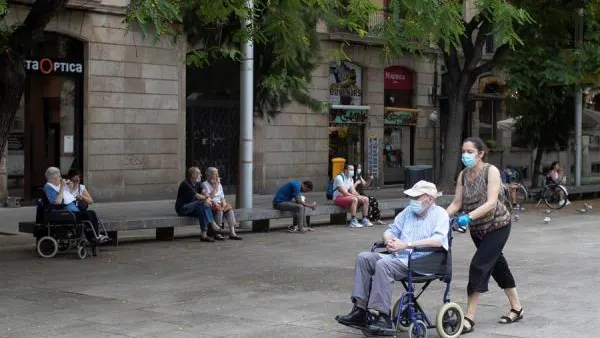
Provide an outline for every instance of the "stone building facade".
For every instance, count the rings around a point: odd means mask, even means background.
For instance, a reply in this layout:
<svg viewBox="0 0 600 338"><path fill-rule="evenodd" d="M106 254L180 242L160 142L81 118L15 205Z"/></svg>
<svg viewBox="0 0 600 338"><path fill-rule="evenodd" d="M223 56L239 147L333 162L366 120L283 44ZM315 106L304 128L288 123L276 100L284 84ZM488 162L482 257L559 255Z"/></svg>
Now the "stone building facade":
<svg viewBox="0 0 600 338"><path fill-rule="evenodd" d="M174 45L169 41L158 41L155 45L135 30L127 31L123 21L127 0L93 0L89 1L71 1L68 10L53 19L45 30L64 45L80 45L82 54L80 60L65 60L74 64L72 71L76 73L77 65L81 66L79 74L65 74L69 67L52 72L48 66L57 64L72 56L47 46L39 49L59 56L32 55L31 60L40 60L38 69L31 69L26 92L10 141L7 157L2 161L4 174L2 181L5 185L0 194L33 198L37 188L44 182L43 173L48 165L60 166L64 175L70 167L76 167L83 171L84 180L97 200L109 201L172 198L184 172L185 158L185 42ZM29 9L25 6L11 5L7 23L24 21ZM55 145L45 153L51 152L54 156L39 160L35 148L44 153L44 142ZM47 124L38 125L35 121L42 110ZM69 118L76 124L64 124Z"/></svg>
<svg viewBox="0 0 600 338"><path fill-rule="evenodd" d="M362 164L366 172L374 175L374 186L381 186L387 183L386 176L390 177L393 173L402 173L407 165L433 164L433 137L435 130L429 120L429 116L435 108L432 94L434 90L434 64L430 59L414 56L409 56L387 63L382 62L381 48L376 45L368 45L357 41L344 49L354 66L362 71L360 110L365 109L365 119L361 125L362 137L357 141L360 154L356 155L357 160L350 162ZM297 104L286 106L282 113L269 120L255 120L254 176L255 190L261 193L270 193L291 178L312 180L317 190L324 190L330 178L331 162L332 130L344 124L334 123L331 112L316 112ZM390 126L386 113L389 109L386 95L385 80L386 69L391 66L400 66L412 73L410 98L412 109L399 109L402 114L412 114L413 121L398 126ZM329 102L332 96L331 83L331 71L335 66L328 60L332 50L339 47L339 39L348 40L349 36L337 37L333 34L324 33L322 43L322 62L313 73L312 90L313 97L324 102ZM400 141L411 155L407 156L403 165L392 170L385 170L389 159L385 152L387 132L391 127L405 127L408 136ZM352 107L342 106L349 111L353 111ZM402 177L392 183L401 183ZM337 156L346 157L341 153L336 153ZM348 126L358 122L350 121Z"/></svg>

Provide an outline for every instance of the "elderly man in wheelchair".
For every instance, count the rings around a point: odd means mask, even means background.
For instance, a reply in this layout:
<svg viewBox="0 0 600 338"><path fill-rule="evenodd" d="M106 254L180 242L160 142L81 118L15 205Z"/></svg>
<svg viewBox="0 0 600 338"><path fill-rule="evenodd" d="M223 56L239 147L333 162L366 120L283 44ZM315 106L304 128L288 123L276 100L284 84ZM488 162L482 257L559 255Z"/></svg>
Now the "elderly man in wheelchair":
<svg viewBox="0 0 600 338"><path fill-rule="evenodd" d="M450 254L451 236L449 218L445 210L434 202L439 195L435 184L425 181L420 181L403 193L410 197L410 203L396 218L383 235L383 241L376 243L370 252L361 252L356 259L354 287L351 299L354 305L349 314L336 316L336 320L341 324L362 330L366 336L392 336L403 331L408 331L409 337L426 337L428 328L436 328L440 337L458 337L462 330L463 312L456 303L450 303L449 294L451 275L451 258ZM444 294L444 304L438 313L434 326L417 302L418 298L433 280L440 279L446 283L446 290ZM391 311L393 281L400 281L406 290L398 300ZM425 283L421 291L415 295L413 283ZM374 252L379 248L385 248L386 252Z"/></svg>

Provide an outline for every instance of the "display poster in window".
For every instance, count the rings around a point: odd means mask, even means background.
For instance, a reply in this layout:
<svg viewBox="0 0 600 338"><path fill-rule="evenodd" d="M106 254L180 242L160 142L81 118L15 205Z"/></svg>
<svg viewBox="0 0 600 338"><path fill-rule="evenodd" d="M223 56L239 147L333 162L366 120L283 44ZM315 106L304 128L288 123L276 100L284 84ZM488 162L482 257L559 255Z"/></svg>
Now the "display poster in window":
<svg viewBox="0 0 600 338"><path fill-rule="evenodd" d="M339 63L331 63L329 69L329 79L328 83L330 95L330 104L335 105L362 105L362 68L356 64L346 61L342 61Z"/></svg>
<svg viewBox="0 0 600 338"><path fill-rule="evenodd" d="M24 145L24 134L20 133L16 134L10 134L9 133L7 142L8 150L11 151L20 151L24 150L25 146Z"/></svg>
<svg viewBox="0 0 600 338"><path fill-rule="evenodd" d="M380 156L379 151L379 138L369 138L368 143L368 153L367 160L368 172L375 178L377 178L379 173L379 160Z"/></svg>

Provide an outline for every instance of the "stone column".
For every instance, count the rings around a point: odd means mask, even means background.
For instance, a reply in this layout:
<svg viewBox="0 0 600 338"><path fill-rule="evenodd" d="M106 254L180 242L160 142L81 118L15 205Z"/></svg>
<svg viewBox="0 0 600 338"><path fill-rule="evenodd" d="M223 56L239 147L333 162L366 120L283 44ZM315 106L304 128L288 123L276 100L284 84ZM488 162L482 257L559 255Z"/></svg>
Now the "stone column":
<svg viewBox="0 0 600 338"><path fill-rule="evenodd" d="M6 163L7 151L8 153L7 146L4 150L2 158L0 160L0 201L4 201L6 200L8 196L7 175L6 167Z"/></svg>

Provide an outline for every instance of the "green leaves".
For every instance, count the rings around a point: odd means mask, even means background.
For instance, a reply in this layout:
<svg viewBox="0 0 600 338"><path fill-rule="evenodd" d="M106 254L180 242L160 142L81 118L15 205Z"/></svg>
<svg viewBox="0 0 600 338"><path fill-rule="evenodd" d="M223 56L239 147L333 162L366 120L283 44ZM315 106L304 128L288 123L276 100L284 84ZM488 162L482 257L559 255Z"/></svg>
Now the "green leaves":
<svg viewBox="0 0 600 338"><path fill-rule="evenodd" d="M130 26L138 26L140 29L144 38L151 32L154 42L158 41L161 36L166 36L177 37L182 33L180 26L182 20L181 13L181 0L132 0L130 4L124 21Z"/></svg>

